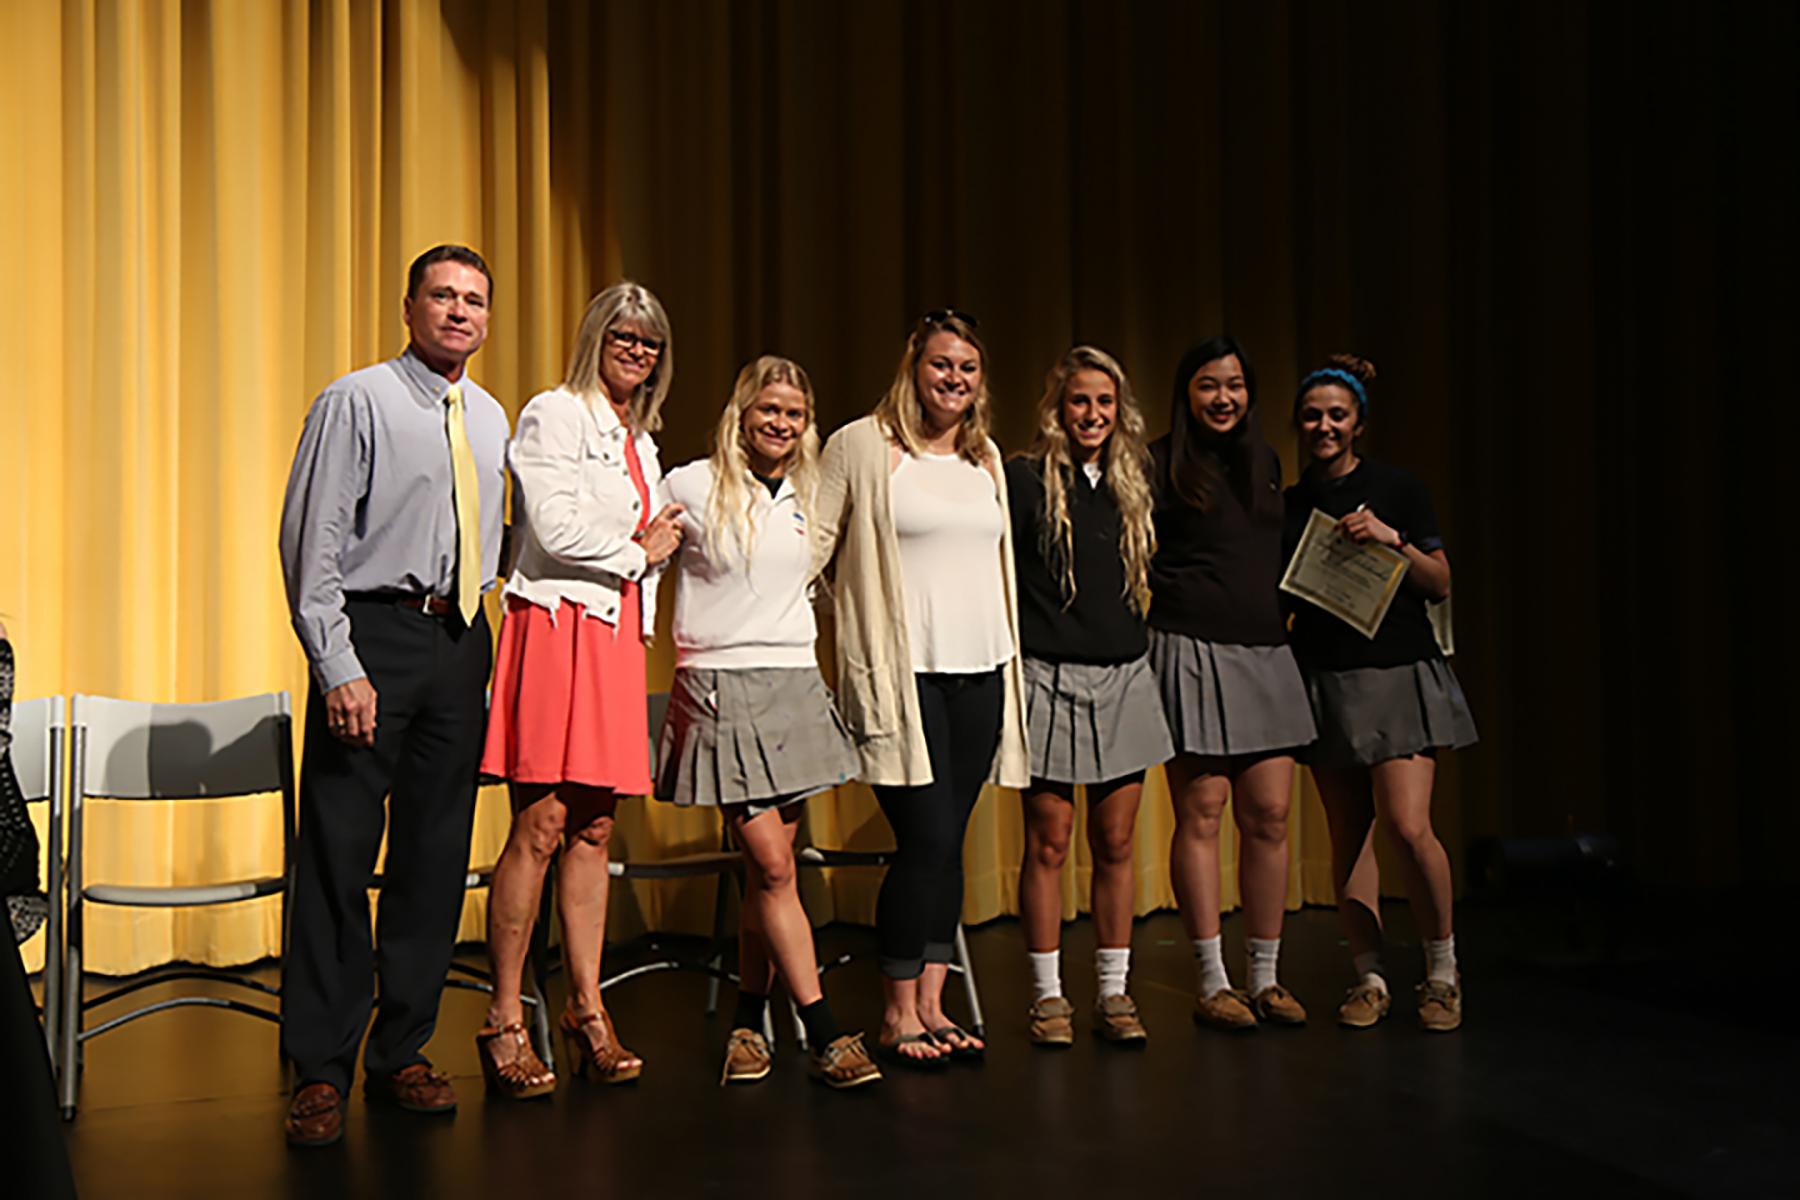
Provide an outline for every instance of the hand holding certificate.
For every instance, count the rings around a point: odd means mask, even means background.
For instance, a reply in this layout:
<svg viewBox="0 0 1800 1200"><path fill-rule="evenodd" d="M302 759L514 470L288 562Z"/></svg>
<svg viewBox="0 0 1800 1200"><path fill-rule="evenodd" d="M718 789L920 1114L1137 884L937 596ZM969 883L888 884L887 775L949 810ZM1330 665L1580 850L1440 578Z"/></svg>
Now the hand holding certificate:
<svg viewBox="0 0 1800 1200"><path fill-rule="evenodd" d="M1311 602L1373 639L1409 569L1407 557L1389 548L1373 543L1358 544L1338 530L1338 520L1314 509L1279 585L1281 590Z"/></svg>

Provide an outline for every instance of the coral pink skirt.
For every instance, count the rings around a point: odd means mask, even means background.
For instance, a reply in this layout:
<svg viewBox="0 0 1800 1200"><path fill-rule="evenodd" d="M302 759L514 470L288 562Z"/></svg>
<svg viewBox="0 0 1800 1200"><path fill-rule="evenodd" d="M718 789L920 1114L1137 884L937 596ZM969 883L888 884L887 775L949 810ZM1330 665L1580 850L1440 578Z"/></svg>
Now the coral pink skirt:
<svg viewBox="0 0 1800 1200"><path fill-rule="evenodd" d="M638 585L624 585L617 627L588 616L580 606L564 603L556 613L516 596L508 597L498 647L481 773L491 779L533 784L573 783L609 789L625 795L649 795L652 790L646 692L646 674Z"/></svg>

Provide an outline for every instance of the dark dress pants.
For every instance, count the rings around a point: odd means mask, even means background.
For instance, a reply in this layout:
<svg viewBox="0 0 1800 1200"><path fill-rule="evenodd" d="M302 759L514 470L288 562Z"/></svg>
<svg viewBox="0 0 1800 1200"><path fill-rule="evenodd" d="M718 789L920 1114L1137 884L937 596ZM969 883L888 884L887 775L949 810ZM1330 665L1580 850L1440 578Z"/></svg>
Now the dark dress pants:
<svg viewBox="0 0 1800 1200"><path fill-rule="evenodd" d="M345 604L357 653L378 695L377 733L372 748L351 747L330 734L316 680L309 695L300 788L296 875L291 902L289 951L283 981L283 1046L301 1085L324 1081L347 1093L366 1028L365 1066L370 1075L388 1075L418 1061L431 1034L463 904L492 648L485 614L465 628L457 616L436 617L389 602L353 599ZM369 892L385 825L388 841L375 940L371 942ZM370 999L378 975L379 1002Z"/></svg>
<svg viewBox="0 0 1800 1200"><path fill-rule="evenodd" d="M0 1194L44 1200L76 1196L65 1143L65 1136L44 1036L4 905L0 903L0 1125L4 1125L5 1150L0 1152Z"/></svg>

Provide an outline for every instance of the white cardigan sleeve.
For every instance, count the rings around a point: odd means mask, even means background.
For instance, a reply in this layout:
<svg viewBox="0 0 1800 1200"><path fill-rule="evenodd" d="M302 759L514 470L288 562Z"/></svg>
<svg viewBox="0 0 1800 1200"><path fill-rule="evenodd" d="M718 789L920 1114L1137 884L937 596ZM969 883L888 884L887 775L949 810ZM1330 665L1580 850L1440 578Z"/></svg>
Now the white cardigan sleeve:
<svg viewBox="0 0 1800 1200"><path fill-rule="evenodd" d="M552 392L534 399L522 412L509 452L509 463L517 479L533 537L546 553L561 561L589 569L605 571L629 580L641 580L648 566L644 550L631 536L635 522L611 518L615 514L582 512L581 475L583 468L583 425L586 415L577 407L580 402Z"/></svg>

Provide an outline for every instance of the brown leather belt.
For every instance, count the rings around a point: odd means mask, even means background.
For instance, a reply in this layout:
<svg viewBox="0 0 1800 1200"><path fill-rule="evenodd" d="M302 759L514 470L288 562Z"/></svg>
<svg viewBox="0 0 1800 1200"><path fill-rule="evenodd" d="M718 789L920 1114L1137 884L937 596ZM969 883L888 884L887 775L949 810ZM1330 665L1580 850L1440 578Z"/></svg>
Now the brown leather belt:
<svg viewBox="0 0 1800 1200"><path fill-rule="evenodd" d="M449 615L458 610L449 598L428 594L393 591L346 593L346 600L391 604L420 611L428 615L440 617Z"/></svg>

